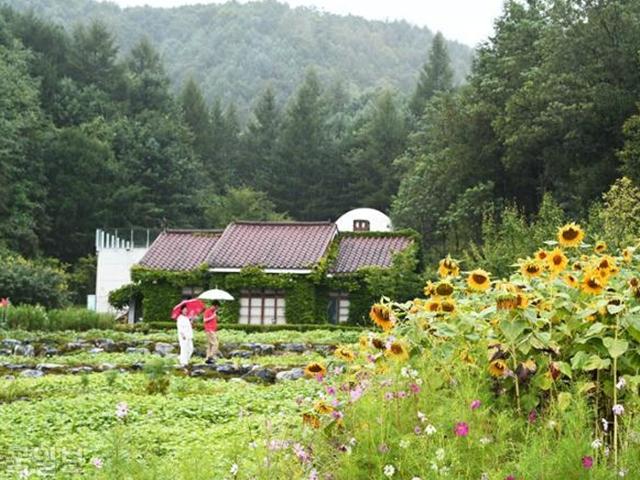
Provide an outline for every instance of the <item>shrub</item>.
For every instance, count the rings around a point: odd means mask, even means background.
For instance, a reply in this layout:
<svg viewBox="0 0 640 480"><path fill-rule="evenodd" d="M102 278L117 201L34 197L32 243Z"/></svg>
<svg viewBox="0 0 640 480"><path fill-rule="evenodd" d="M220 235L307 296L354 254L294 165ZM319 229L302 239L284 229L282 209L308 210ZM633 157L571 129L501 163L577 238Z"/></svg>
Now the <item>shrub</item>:
<svg viewBox="0 0 640 480"><path fill-rule="evenodd" d="M357 331L362 330L362 327L351 325L315 324L295 324L273 325L257 325L235 324L224 324L220 327L226 330L237 330L249 333L256 333L280 331L297 331L301 332L317 330L346 331ZM172 330L176 329L176 322L150 322L148 323L142 323L134 325L134 330L140 331L159 330Z"/></svg>
<svg viewBox="0 0 640 480"><path fill-rule="evenodd" d="M170 385L170 378L169 371L171 367L170 363L162 359L154 359L154 360L147 362L144 367L144 371L147 377L148 381L146 388L147 393L152 394L166 394Z"/></svg>
<svg viewBox="0 0 640 480"><path fill-rule="evenodd" d="M68 278L60 263L54 260L28 260L18 255L6 254L0 257L0 297L10 297L13 304L28 304L32 305L39 304L49 308L57 308L67 305L69 295L67 285Z"/></svg>
<svg viewBox="0 0 640 480"><path fill-rule="evenodd" d="M112 329L115 325L115 318L110 314L99 313L81 308L56 309L48 311L42 306L21 305L17 307L10 307L8 313L8 326L13 329L32 330L30 331L43 330L53 331L60 330L74 330L81 331L93 329Z"/></svg>

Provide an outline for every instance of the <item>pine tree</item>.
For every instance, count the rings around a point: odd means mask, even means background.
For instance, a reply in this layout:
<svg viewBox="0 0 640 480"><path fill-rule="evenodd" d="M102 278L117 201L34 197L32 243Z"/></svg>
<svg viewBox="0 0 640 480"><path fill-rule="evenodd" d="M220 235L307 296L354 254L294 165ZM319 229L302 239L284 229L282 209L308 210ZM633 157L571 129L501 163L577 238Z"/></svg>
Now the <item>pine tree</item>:
<svg viewBox="0 0 640 480"><path fill-rule="evenodd" d="M160 56L145 36L131 51L125 62L128 75L128 92L130 111L134 114L147 110L169 111L172 103L172 99L169 90L170 81L165 72Z"/></svg>
<svg viewBox="0 0 640 480"><path fill-rule="evenodd" d="M180 100L184 119L193 134L193 147L195 152L204 164L211 153L211 144L212 126L208 108L201 90L195 82L193 78L189 78L181 93Z"/></svg>
<svg viewBox="0 0 640 480"><path fill-rule="evenodd" d="M445 40L442 34L438 32L433 39L428 60L423 67L413 96L410 103L410 108L414 116L418 118L422 116L426 103L438 92L451 90L453 85L453 72L451 68L449 55L447 49Z"/></svg>

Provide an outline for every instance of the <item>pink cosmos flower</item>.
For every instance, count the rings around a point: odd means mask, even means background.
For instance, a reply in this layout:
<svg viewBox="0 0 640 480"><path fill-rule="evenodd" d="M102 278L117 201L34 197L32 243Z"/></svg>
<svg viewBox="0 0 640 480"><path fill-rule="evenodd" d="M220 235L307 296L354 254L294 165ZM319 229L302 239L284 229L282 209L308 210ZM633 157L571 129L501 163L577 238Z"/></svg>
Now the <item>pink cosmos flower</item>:
<svg viewBox="0 0 640 480"><path fill-rule="evenodd" d="M343 418L344 416L344 415L341 411L337 410L335 410L331 412L332 417L336 420L339 420Z"/></svg>
<svg viewBox="0 0 640 480"><path fill-rule="evenodd" d="M91 459L91 464L97 469L101 469L103 466L103 460L97 457L95 457Z"/></svg>
<svg viewBox="0 0 640 480"><path fill-rule="evenodd" d="M335 396L336 395L336 391L335 387L331 386L327 386L326 389L326 393L331 396Z"/></svg>
<svg viewBox="0 0 640 480"><path fill-rule="evenodd" d="M414 432L416 435L420 435L422 432L421 428L419 426L415 426L414 428Z"/></svg>
<svg viewBox="0 0 640 480"><path fill-rule="evenodd" d="M583 456L582 459L582 466L586 469L591 469L593 465L593 458L590 456Z"/></svg>
<svg viewBox="0 0 640 480"><path fill-rule="evenodd" d="M357 385L354 389L350 391L350 399L352 403L357 401L362 395L363 394L363 390L361 386Z"/></svg>
<svg viewBox="0 0 640 480"><path fill-rule="evenodd" d="M534 409L533 409L529 412L528 417L529 424L530 423L535 423L537 419L537 411Z"/></svg>
<svg viewBox="0 0 640 480"><path fill-rule="evenodd" d="M407 395L408 394L404 391L399 391L396 393L396 397L401 399L406 397Z"/></svg>
<svg viewBox="0 0 640 480"><path fill-rule="evenodd" d="M505 480L516 480L514 476L512 475L507 475L509 476L505 477Z"/></svg>
<svg viewBox="0 0 640 480"><path fill-rule="evenodd" d="M465 437L468 435L469 431L469 425L465 422L459 422L455 425L454 430L454 432L456 436L461 437Z"/></svg>
<svg viewBox="0 0 640 480"><path fill-rule="evenodd" d="M384 399L387 401L393 400L394 398L394 393L392 392L386 392L384 396Z"/></svg>
<svg viewBox="0 0 640 480"><path fill-rule="evenodd" d="M420 393L421 389L421 387L415 383L411 383L409 387L412 393L417 395L418 394Z"/></svg>
<svg viewBox="0 0 640 480"><path fill-rule="evenodd" d="M481 405L481 401L477 399L475 400L473 400L470 405L471 410L474 410L480 407Z"/></svg>

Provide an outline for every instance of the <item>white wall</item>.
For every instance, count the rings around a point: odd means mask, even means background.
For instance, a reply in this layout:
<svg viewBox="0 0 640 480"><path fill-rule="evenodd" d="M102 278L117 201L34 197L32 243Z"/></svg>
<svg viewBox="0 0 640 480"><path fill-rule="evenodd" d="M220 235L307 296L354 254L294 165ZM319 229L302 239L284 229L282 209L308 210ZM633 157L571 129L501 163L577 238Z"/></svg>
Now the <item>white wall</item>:
<svg viewBox="0 0 640 480"><path fill-rule="evenodd" d="M336 226L340 232L353 232L353 220L368 220L370 223L370 231L379 232L392 231L392 224L390 218L382 212L378 210L369 208L359 208L350 211L342 215L336 222Z"/></svg>
<svg viewBox="0 0 640 480"><path fill-rule="evenodd" d="M131 278L130 271L132 266L140 261L148 249L146 248L135 248L131 249L117 248L107 248L97 251L97 258L96 293L96 310L99 312L114 312L113 308L109 305L108 298L110 292L126 284L131 282Z"/></svg>

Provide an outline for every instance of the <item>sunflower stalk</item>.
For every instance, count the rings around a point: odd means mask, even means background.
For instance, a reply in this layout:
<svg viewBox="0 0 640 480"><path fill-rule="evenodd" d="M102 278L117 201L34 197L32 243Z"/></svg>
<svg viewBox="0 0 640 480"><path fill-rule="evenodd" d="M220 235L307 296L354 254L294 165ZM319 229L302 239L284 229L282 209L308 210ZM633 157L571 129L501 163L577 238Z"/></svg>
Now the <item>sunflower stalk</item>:
<svg viewBox="0 0 640 480"><path fill-rule="evenodd" d="M614 411L613 420L613 431L614 465L617 470L618 464L618 416ZM613 370L613 405L617 405L617 355L613 360L612 366ZM616 322L614 336L615 341L619 340L618 339L619 327L619 318L620 317L616 316Z"/></svg>

